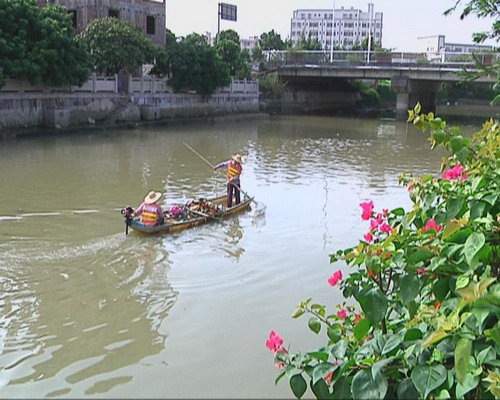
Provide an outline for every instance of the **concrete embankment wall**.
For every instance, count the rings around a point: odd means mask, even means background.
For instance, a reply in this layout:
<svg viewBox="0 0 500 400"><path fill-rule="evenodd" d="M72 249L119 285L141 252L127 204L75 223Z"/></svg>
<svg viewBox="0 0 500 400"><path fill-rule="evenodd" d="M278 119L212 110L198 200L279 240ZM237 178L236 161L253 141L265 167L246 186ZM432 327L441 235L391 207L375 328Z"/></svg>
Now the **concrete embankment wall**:
<svg viewBox="0 0 500 400"><path fill-rule="evenodd" d="M0 97L0 133L10 130L27 128L50 127L61 128L91 125L110 124L116 122L130 122L149 121L167 118L214 116L235 113L257 113L259 109L259 97L258 93L247 94L243 93L218 93L207 99L203 99L200 95L187 93L183 94L164 93L158 94L134 94L122 95L115 93L38 93L34 94L24 93L3 93Z"/></svg>

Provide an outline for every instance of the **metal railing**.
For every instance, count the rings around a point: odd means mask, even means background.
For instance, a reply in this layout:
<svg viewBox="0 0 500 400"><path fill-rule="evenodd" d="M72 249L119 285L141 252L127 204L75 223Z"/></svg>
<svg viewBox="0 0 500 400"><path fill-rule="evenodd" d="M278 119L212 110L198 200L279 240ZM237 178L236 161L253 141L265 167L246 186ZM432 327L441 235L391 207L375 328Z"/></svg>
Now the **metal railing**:
<svg viewBox="0 0 500 400"><path fill-rule="evenodd" d="M15 79L7 78L4 86L0 88L0 94L4 95L11 94L18 94L81 93L95 94L100 93L118 93L118 76L104 77L92 74L88 80L80 86L66 85L58 87L53 87L41 84L33 85L26 81ZM172 93L173 89L170 87L166 78L159 78L153 75L144 75L140 77L135 77L129 76L128 87L129 94L151 94ZM259 85L258 81L252 81L246 80L233 80L229 86L220 89L220 93L235 93L252 94L259 93Z"/></svg>
<svg viewBox="0 0 500 400"><path fill-rule="evenodd" d="M423 66L427 65L434 66L438 65L442 66L446 65L459 67L475 65L475 59L486 65L490 65L495 61L500 60L500 53L496 52L466 53L459 53L441 52L437 53L419 52L356 51L336 51L330 52L329 50L309 51L299 51L295 50L281 51L269 50L271 51L263 51L263 56L265 65L270 68L288 65L378 65L403 64L417 64Z"/></svg>

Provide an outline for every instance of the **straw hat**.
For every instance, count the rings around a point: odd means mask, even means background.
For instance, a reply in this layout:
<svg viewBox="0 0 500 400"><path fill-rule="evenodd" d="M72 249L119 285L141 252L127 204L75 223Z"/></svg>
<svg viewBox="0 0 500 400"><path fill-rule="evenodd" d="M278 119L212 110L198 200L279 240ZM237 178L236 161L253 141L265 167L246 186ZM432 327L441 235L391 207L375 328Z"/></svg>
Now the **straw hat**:
<svg viewBox="0 0 500 400"><path fill-rule="evenodd" d="M144 203L148 204L152 204L155 203L162 197L162 193L160 192L156 192L152 190L146 195L146 196L144 199Z"/></svg>
<svg viewBox="0 0 500 400"><path fill-rule="evenodd" d="M245 157L244 157L239 154L236 154L232 156L232 159L240 164L244 164L245 162Z"/></svg>

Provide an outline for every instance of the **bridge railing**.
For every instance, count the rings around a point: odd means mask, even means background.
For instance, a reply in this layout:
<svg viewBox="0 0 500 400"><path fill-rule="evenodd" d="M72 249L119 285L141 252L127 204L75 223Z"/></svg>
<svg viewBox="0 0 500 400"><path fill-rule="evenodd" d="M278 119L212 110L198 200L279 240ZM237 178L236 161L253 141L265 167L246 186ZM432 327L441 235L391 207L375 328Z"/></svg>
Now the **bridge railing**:
<svg viewBox="0 0 500 400"><path fill-rule="evenodd" d="M409 65L413 64L423 66L429 64L433 66L439 65L443 66L447 65L456 67L473 66L475 59L486 65L491 65L494 60L499 60L500 56L498 52L465 53L447 52L430 53L428 52L399 52L377 51L337 51L330 52L329 50L309 51L301 51L295 50L281 51L271 50L269 51L263 51L264 63L269 68L274 68L285 65L335 65L339 66L346 65L351 65L404 64Z"/></svg>

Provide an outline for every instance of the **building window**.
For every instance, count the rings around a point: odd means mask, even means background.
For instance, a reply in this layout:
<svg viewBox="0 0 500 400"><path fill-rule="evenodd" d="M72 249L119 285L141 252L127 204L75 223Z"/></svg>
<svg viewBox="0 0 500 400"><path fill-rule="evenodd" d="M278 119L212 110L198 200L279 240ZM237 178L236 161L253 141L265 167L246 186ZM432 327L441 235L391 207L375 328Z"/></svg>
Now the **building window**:
<svg viewBox="0 0 500 400"><path fill-rule="evenodd" d="M149 35L154 35L155 33L155 17L153 16L146 16L146 33Z"/></svg>

